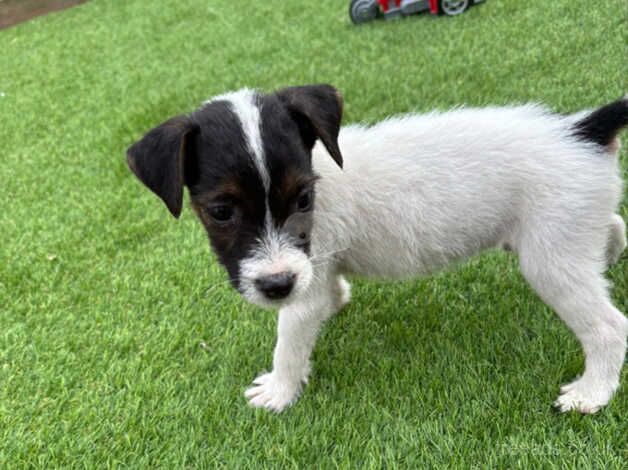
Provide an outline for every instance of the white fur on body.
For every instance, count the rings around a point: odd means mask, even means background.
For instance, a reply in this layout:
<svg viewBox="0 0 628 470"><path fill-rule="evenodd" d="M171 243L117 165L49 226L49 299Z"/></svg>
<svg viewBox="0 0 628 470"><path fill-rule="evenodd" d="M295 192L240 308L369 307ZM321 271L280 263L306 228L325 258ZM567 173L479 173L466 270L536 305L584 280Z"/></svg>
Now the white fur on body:
<svg viewBox="0 0 628 470"><path fill-rule="evenodd" d="M593 413L608 402L619 385L619 376L626 350L628 320L611 303L603 273L608 263L616 261L626 245L625 224L615 213L623 190L617 158L594 144L583 143L572 136L573 117L559 117L536 105L505 108L463 109L445 113L394 117L371 127L351 126L342 129L339 142L344 159L344 170L338 169L320 144L313 151L313 165L322 178L317 184L311 259L282 260L286 267L307 275L308 288L301 287L280 304L277 344L271 373L258 377L246 394L252 405L280 411L295 401L309 374L309 358L322 323L349 300L349 287L341 274L350 273L373 278L400 279L428 274L452 262L459 261L488 248L506 246L519 256L522 273L541 298L552 307L580 340L586 356L585 372L578 380L562 388L556 404L559 409ZM259 263L246 265L253 279Z"/></svg>

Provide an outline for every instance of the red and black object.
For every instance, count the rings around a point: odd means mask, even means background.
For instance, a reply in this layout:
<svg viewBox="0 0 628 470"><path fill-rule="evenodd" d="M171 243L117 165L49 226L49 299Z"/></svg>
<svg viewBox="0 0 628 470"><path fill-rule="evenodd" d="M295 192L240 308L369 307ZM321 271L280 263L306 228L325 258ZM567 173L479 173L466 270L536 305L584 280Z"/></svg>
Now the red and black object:
<svg viewBox="0 0 628 470"><path fill-rule="evenodd" d="M381 17L389 19L406 16L417 13L428 11L432 14L436 15L441 14L449 16L454 16L463 13L472 5L479 3L484 0L352 0L349 7L349 12L352 22L358 24L368 22Z"/></svg>

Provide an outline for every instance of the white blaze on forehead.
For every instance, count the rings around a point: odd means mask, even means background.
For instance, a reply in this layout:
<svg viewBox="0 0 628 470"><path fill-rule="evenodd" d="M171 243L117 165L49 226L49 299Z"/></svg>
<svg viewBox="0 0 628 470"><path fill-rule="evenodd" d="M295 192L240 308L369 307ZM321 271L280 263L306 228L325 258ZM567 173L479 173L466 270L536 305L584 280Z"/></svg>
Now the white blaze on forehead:
<svg viewBox="0 0 628 470"><path fill-rule="evenodd" d="M244 89L217 96L206 102L206 104L213 101L227 101L231 106L232 110L237 117L241 124L244 136L256 167L260 175L266 194L268 194L270 183L270 176L266 164L262 141L260 126L261 122L260 113L260 109L256 101L256 91L249 89Z"/></svg>

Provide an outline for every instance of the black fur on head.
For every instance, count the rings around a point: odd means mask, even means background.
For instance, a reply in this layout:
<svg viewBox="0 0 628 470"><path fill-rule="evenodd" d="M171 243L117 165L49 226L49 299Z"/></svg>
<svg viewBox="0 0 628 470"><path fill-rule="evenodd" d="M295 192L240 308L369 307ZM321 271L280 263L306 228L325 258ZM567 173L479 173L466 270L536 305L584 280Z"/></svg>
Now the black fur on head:
<svg viewBox="0 0 628 470"><path fill-rule="evenodd" d="M316 139L320 139L332 158L342 167L342 156L337 142L342 115L342 100L337 90L327 84L284 88L276 93L264 95L246 90L217 97L188 116L178 116L149 131L143 138L129 148L127 158L130 167L140 180L161 198L176 218L181 214L183 185L189 188L192 205L206 229L215 252L228 271L234 285L238 285L240 262L252 254L270 231L277 230L294 239L294 246L308 253L314 203L314 184L317 177L312 169L311 152Z"/></svg>
<svg viewBox="0 0 628 470"><path fill-rule="evenodd" d="M131 146L127 152L127 161L130 168L144 184L162 199L174 217L178 218L181 212L183 196L183 187L185 176L185 166L190 163L190 159L195 159L194 153L186 144L188 137L198 131L198 127L189 117L181 115L170 119L148 132L142 139Z"/></svg>

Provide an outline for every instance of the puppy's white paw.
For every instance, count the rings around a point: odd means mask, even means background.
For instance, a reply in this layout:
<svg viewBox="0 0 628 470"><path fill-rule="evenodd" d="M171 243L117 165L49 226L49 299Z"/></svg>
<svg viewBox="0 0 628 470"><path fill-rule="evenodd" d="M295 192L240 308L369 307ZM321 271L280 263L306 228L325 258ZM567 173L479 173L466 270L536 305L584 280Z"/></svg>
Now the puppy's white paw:
<svg viewBox="0 0 628 470"><path fill-rule="evenodd" d="M561 393L553 405L562 412L574 410L584 414L592 414L598 411L609 402L613 394L614 388L610 386L593 385L580 379L561 387Z"/></svg>
<svg viewBox="0 0 628 470"><path fill-rule="evenodd" d="M253 382L254 386L245 391L245 395L251 406L265 409L279 413L291 405L297 400L301 390L301 382L295 383L279 379L273 372L258 376Z"/></svg>

